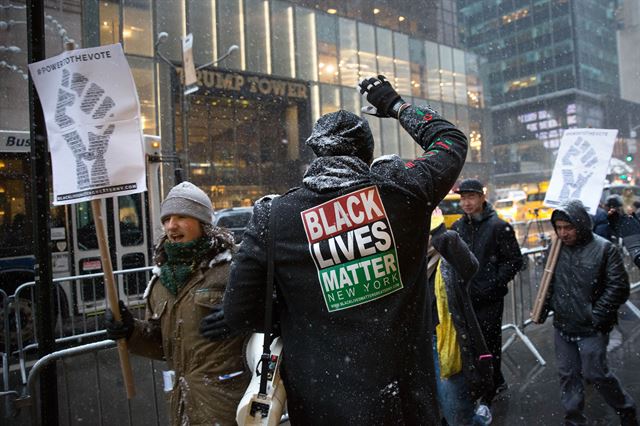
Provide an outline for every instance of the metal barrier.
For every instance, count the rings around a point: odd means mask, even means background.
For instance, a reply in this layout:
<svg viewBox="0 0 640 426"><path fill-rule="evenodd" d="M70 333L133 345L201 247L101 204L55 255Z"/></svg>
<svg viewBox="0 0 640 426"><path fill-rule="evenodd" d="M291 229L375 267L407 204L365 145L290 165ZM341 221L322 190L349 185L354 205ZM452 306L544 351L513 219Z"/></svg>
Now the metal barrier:
<svg viewBox="0 0 640 426"><path fill-rule="evenodd" d="M106 307L105 300L101 298L103 282L97 279L103 278L104 272L53 279L56 306L55 331L57 336L55 340L56 344L63 344L73 341L79 341L89 338L93 339L106 336L100 318ZM35 326L35 316L37 307L35 303L35 281L30 281L20 285L9 299L9 303L13 305L16 331L16 343L22 383L27 384L26 354L38 348L38 338ZM153 267L144 267L125 270L114 271L126 305L133 309L134 315L143 316L144 307L141 293L126 293L127 288L144 289L149 279L149 273ZM91 294L92 298L87 301L86 294ZM30 320L24 324L25 318ZM141 286L140 280L144 281Z"/></svg>
<svg viewBox="0 0 640 426"><path fill-rule="evenodd" d="M167 411L164 403L165 397L158 374L161 369L156 366L159 362L139 357L132 358L136 372L147 371L143 378L139 373L136 378L138 391L135 399L127 400L122 384L118 382L120 372L117 360L116 343L111 340L103 340L54 352L38 360L30 370L27 383L27 393L16 400L16 405L29 408L31 424L35 425L42 424L38 414L37 388L40 374L44 367L52 363L57 363L60 387L58 395L59 405L59 419L62 424L75 424L80 419L85 421L90 414L90 423L98 425L111 424L150 424L163 425L168 423ZM93 355L82 359L77 359L82 355ZM83 397L81 401L76 399L80 393ZM95 386L86 385L94 381ZM69 358L75 358L72 363Z"/></svg>
<svg viewBox="0 0 640 426"><path fill-rule="evenodd" d="M525 334L524 330L537 293L537 287L540 281L546 259L546 249L542 247L534 249L524 249L523 253L525 264L522 269L510 283L510 297L505 300L505 305L502 329L504 331L511 330L514 332L501 347L504 353L518 337L525 345L542 366L546 365L546 362L535 346Z"/></svg>

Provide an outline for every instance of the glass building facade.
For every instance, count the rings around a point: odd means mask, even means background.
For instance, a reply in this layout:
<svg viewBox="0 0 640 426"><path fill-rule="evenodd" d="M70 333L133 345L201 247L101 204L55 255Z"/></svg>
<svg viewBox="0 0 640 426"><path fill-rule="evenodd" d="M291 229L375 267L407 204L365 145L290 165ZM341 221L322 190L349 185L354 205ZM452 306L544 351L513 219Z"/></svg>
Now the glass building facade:
<svg viewBox="0 0 640 426"><path fill-rule="evenodd" d="M619 97L618 61L616 39L616 2L592 0L458 0L461 43L469 50L486 58L487 85L486 98L492 112L495 181L498 185L541 181L549 178L564 129L579 127L618 127L607 118L603 97Z"/></svg>
<svg viewBox="0 0 640 426"><path fill-rule="evenodd" d="M249 205L262 194L281 192L298 183L312 155L303 143L318 116L342 108L358 112L363 101L355 86L363 76L386 74L403 97L409 102L430 104L469 135L471 143L466 174L478 176L490 151L483 143L488 131L478 55L459 49L455 0L427 0L423 8L405 0L306 1L262 0L119 0L66 2L46 11L70 28L70 34L84 47L121 42L132 70L140 99L144 133L161 136L163 154L176 156L187 177L210 194L217 208ZM408 160L422 152L396 121L373 118L369 119L376 142L376 155L396 153ZM195 93L183 96L181 36L193 33L193 51L199 87ZM0 129L21 130L28 128L27 95L24 104L14 105L11 118L0 117ZM11 75L11 84L24 86L20 90L26 95L26 84L9 70L0 69L2 94L6 93L4 76ZM1 11L6 21L25 14L24 10ZM233 44L240 48L218 64L210 64L226 53ZM51 55L61 52L61 43L53 36ZM173 63L171 67L158 58L155 48ZM167 32L168 38L158 41L159 32ZM166 177L171 176L171 166L166 166ZM26 33L21 41L26 51Z"/></svg>

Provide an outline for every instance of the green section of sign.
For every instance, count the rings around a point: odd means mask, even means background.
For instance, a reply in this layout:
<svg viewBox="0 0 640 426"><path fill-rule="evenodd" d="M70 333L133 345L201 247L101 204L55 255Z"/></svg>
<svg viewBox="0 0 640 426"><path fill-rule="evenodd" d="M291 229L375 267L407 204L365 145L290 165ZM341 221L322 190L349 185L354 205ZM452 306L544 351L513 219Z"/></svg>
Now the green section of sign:
<svg viewBox="0 0 640 426"><path fill-rule="evenodd" d="M400 276L397 254L395 248L388 251L320 270L319 279L324 298L329 312L345 309L378 299L403 288Z"/></svg>

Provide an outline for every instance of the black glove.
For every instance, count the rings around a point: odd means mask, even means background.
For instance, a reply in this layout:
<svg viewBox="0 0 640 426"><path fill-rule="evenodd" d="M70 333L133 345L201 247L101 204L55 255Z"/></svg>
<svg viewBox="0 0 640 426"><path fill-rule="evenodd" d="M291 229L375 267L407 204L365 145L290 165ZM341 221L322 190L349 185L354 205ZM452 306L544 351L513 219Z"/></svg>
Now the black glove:
<svg viewBox="0 0 640 426"><path fill-rule="evenodd" d="M400 107L404 101L383 75L378 75L378 78L374 77L362 80L359 84L361 94L365 95L369 103L376 108L366 107L362 107L362 112L380 117L389 117L398 118Z"/></svg>
<svg viewBox="0 0 640 426"><path fill-rule="evenodd" d="M121 320L116 322L114 319L113 312L108 308L106 309L104 317L105 323L105 328L107 332L107 337L112 340L125 339L129 339L134 330L134 318L130 311L128 310L123 301L119 300L119 309Z"/></svg>
<svg viewBox="0 0 640 426"><path fill-rule="evenodd" d="M223 307L220 303L212 307L211 313L202 319L200 325L200 334L205 337L213 341L220 340L230 337L233 335L230 328L225 321L224 316Z"/></svg>

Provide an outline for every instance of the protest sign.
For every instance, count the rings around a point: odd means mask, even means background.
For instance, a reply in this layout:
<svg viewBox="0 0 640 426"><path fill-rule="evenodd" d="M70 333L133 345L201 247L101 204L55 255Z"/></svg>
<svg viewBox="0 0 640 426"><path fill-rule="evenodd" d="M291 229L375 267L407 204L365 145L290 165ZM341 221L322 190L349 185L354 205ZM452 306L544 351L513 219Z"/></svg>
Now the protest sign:
<svg viewBox="0 0 640 426"><path fill-rule="evenodd" d="M570 129L565 131L563 135L547 193L543 205L556 208L569 199L577 199L581 200L588 212L593 214L598 206L600 198L617 133L617 130L584 128L586 129Z"/></svg>
<svg viewBox="0 0 640 426"><path fill-rule="evenodd" d="M141 192L146 190L145 166L140 119L139 101L131 72L120 44L68 51L57 56L28 65L30 73L38 92L44 113L52 161L53 205L62 205L95 199Z"/></svg>
<svg viewBox="0 0 640 426"><path fill-rule="evenodd" d="M115 321L121 321L117 291L114 278L105 224L105 215L101 198L141 192L146 190L146 177L138 97L132 75L120 44L92 48L66 51L58 56L28 65L30 73L39 95L45 119L52 163L54 199L52 204L59 205L91 201L92 211L104 275L105 293ZM132 399L136 395L126 339L117 339L118 350L123 377L128 398Z"/></svg>

